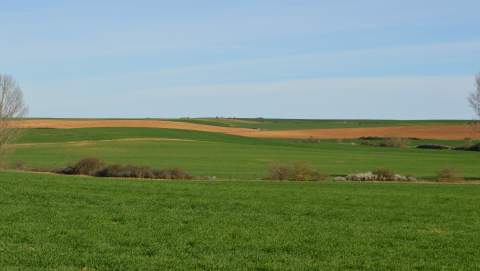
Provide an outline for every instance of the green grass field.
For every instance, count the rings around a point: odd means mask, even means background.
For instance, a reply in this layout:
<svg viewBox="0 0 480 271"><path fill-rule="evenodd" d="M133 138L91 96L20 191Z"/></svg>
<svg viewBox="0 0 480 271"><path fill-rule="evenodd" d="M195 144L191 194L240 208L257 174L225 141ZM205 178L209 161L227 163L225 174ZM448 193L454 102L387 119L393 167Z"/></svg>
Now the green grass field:
<svg viewBox="0 0 480 271"><path fill-rule="evenodd" d="M339 183L323 182L299 183L294 182L230 181L203 182L195 181L145 181L2 172L0 176L0 265L2 270L296 270L476 270L480 268L480 204L478 200L480 185Z"/></svg>
<svg viewBox="0 0 480 271"><path fill-rule="evenodd" d="M390 168L402 174L410 174L422 178L432 178L440 168L451 167L456 168L468 179L480 179L480 168L478 164L480 153L476 152L421 150L413 148L382 148L359 145L353 141L338 142L334 140L327 140L316 143L288 140L255 139L212 133L177 130L140 128L89 128L85 129L27 129L18 142L25 145L18 145L15 151L9 157L9 163L13 165L17 161L23 161L27 167L63 167L85 157L97 157L108 162L152 166L157 168L168 167L181 167L198 177L213 176L225 179L259 179L265 176L269 164L273 162L284 162L307 161L326 174L341 175L371 170L381 167ZM442 141L439 143L457 145L463 143Z"/></svg>
<svg viewBox="0 0 480 271"><path fill-rule="evenodd" d="M469 121L463 120L333 120L301 119L274 119L252 118L254 119L236 118L232 119L226 118L187 118L183 119L171 119L175 121L179 121L202 124L227 127L231 127L252 128L266 130L283 130L306 129L342 128L380 127L397 126L428 125L441 125L464 124L470 123Z"/></svg>
<svg viewBox="0 0 480 271"><path fill-rule="evenodd" d="M474 270L480 268L480 245L473 240L480 240L480 186L473 184L368 183L304 182L278 182L257 180L265 176L270 163L304 161L331 175L340 175L386 167L403 174L411 174L421 178L433 178L438 170L445 167L456 168L469 179L480 179L480 152L424 150L414 149L415 144L435 143L459 146L462 141L411 141L408 148L383 148L360 145L358 140L323 140L315 143L298 140L256 139L213 133L166 129L136 128L87 128L83 129L25 129L7 157L10 166L22 160L26 168L52 168L63 167L85 157L97 157L107 162L151 166L156 168L181 167L198 177L216 176L218 181L168 181L98 178L6 171L0 172L0 270L302 270Z"/></svg>

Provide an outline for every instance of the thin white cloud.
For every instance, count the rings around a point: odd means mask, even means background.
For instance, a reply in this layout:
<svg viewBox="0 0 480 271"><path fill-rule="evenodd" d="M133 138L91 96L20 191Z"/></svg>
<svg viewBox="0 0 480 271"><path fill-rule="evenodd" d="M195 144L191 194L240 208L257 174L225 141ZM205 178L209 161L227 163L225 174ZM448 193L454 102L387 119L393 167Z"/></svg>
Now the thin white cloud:
<svg viewBox="0 0 480 271"><path fill-rule="evenodd" d="M456 6L456 11L461 17L452 13L449 2L436 1L435 5L413 1L404 1L396 3L381 1L351 1L347 3L286 2L270 1L256 1L244 4L227 4L228 8L219 9L222 4L218 3L204 12L188 12L182 4L160 4L153 1L141 4L137 3L121 3L106 1L99 3L91 1L65 4L60 1L49 6L38 5L33 9L19 12L14 10L0 11L0 24L9 26L2 31L10 42L0 44L0 51L10 52L2 57L2 61L16 62L61 61L73 61L85 58L134 55L141 54L156 54L197 50L209 50L256 45L263 42L299 39L309 42L319 36L334 33L338 36L359 32L368 33L375 30L392 28L392 32L400 26L404 29L413 28L418 24L423 25L434 22L438 24L458 22L466 18L477 18L472 15L479 5L474 3ZM202 2L195 7L206 5ZM414 4L415 8L408 8Z"/></svg>
<svg viewBox="0 0 480 271"><path fill-rule="evenodd" d="M343 50L320 53L286 55L264 58L254 58L193 65L188 65L172 68L136 70L129 72L111 72L107 75L100 73L90 76L75 75L73 79L43 78L36 79L35 83L45 83L51 85L64 85L73 86L79 90L91 89L92 85L100 86L98 91L105 92L114 89L127 92L143 88L163 88L172 86L183 85L192 86L204 84L209 81L213 84L225 81L232 83L284 80L288 78L307 77L331 77L332 73L347 77L353 75L377 74L382 70L391 75L419 73L414 68L427 66L433 70L424 70L425 74L434 74L442 70L448 70L457 62L475 62L480 55L480 40L423 44L353 50ZM480 69L480 64L472 64L471 73L475 73L477 68ZM118 78L129 78L129 80L118 80ZM453 58L454 62L449 63ZM69 91L67 87L64 91Z"/></svg>

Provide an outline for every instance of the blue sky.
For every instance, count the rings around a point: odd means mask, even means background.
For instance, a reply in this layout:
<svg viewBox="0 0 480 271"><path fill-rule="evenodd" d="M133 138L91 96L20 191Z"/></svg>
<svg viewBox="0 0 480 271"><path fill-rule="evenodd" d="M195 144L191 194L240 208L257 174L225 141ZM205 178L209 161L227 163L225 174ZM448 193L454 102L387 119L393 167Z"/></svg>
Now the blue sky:
<svg viewBox="0 0 480 271"><path fill-rule="evenodd" d="M23 87L32 117L184 117L213 116L307 118L386 118L407 119L458 118L469 119L473 117L466 101L467 94L474 89L474 75L480 71L480 1L468 0L448 1L411 1L301 1L263 0L225 1L212 0L194 1L108 1L46 1L2 0L0 11L0 72L13 75Z"/></svg>

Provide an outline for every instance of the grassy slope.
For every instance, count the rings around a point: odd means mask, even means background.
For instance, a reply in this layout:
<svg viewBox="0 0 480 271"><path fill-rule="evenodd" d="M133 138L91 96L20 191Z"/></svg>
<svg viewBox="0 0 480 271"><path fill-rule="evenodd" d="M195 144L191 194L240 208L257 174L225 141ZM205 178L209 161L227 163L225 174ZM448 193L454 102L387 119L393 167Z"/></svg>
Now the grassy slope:
<svg viewBox="0 0 480 271"><path fill-rule="evenodd" d="M219 133L214 133L173 129L141 128L91 128L69 129L59 129L41 128L39 129L23 129L20 137L16 143L37 143L62 142L100 140L106 140L132 138L162 138L183 139L187 139L207 141L236 142L256 142L259 140L247 138L227 135Z"/></svg>
<svg viewBox="0 0 480 271"><path fill-rule="evenodd" d="M479 243L473 240L480 240L480 211L478 197L480 186L472 185L366 184L338 183L218 182L169 182L103 179L0 172L0 266L5 270L95 270L391 270L474 270L480 268Z"/></svg>
<svg viewBox="0 0 480 271"><path fill-rule="evenodd" d="M379 127L394 126L428 125L440 125L461 124L465 124L469 122L464 120L317 120L295 119L228 119L204 118L194 119L175 119L175 121L179 121L218 126L231 127L254 128L265 130L280 130L303 129L341 128Z"/></svg>
<svg viewBox="0 0 480 271"><path fill-rule="evenodd" d="M313 144L290 141L245 138L212 133L162 129L134 128L94 128L88 129L59 130L55 129L37 129L27 130L19 142L60 142L60 143L18 147L15 153L10 156L10 162L21 160L31 167L62 166L88 156L95 156L110 162L141 164L157 167L181 166L198 176L217 176L223 178L255 179L263 177L270 161L308 161L329 174L344 174L384 167L391 168L403 174L411 174L421 177L433 177L438 169L445 167L454 167L470 178L479 178L480 172L478 165L480 153L469 152L425 150L369 147L331 141L322 141L317 144ZM140 138L138 137L157 138L171 138L195 140L191 142L176 141L102 142L95 142L84 144L61 143L69 141L97 140L127 138Z"/></svg>

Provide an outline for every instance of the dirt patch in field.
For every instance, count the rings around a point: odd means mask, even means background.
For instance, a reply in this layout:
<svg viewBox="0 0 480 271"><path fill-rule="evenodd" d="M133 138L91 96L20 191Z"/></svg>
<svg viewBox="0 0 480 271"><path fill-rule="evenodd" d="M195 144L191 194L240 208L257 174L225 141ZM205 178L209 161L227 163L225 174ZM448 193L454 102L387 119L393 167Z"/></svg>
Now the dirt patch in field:
<svg viewBox="0 0 480 271"><path fill-rule="evenodd" d="M63 119L28 119L30 120L15 121L14 126L25 128L64 128L62 129L77 128L108 127L133 127L156 128L165 128L213 132L250 137L267 138L293 138L300 139L312 137L322 139L333 138L348 139L366 136L391 137L412 137L424 139L439 139L462 140L466 138L480 138L479 133L475 133L471 126L465 125L436 125L414 126L381 127L369 128L340 128L318 129L268 131L246 128L224 127L192 123L158 120L85 120Z"/></svg>

